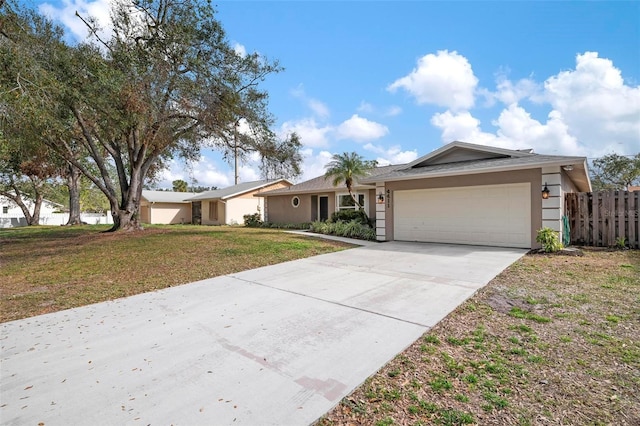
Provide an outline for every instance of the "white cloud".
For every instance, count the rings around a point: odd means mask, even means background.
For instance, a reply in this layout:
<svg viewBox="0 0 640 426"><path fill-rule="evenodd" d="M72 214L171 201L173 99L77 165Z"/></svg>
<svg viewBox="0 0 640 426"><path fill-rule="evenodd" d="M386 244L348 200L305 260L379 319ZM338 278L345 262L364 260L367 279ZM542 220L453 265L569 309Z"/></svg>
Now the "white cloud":
<svg viewBox="0 0 640 426"><path fill-rule="evenodd" d="M316 99L307 96L303 85L299 84L298 86L291 90L291 94L295 97L301 99L306 105L315 115L317 118L324 119L328 118L330 115L330 111L328 107L322 102Z"/></svg>
<svg viewBox="0 0 640 426"><path fill-rule="evenodd" d="M387 89L393 93L401 87L414 97L419 104L433 104L446 107L453 110L461 110L471 108L474 104L474 94L478 81L467 59L455 51L451 52L446 50L438 51L436 55L428 54L419 59L417 66L412 72L389 85Z"/></svg>
<svg viewBox="0 0 640 426"><path fill-rule="evenodd" d="M575 69L561 72L548 78L542 85L530 78L521 79L514 83L502 75L497 78L496 92L488 92L488 97L502 102L507 105L491 123L496 128L495 133L483 131L479 120L468 111L449 110L433 115L431 123L441 130L443 142L458 140L510 148L534 148L535 152L563 155L573 155L596 157L612 152L624 154L634 154L640 150L640 86L630 86L625 83L620 71L610 60L599 57L595 51L577 55ZM549 105L551 109L545 120L536 119L518 102L524 99Z"/></svg>
<svg viewBox="0 0 640 426"><path fill-rule="evenodd" d="M235 44L234 42L233 48L236 54L243 58L247 56L247 52L245 46L241 44L236 42Z"/></svg>
<svg viewBox="0 0 640 426"><path fill-rule="evenodd" d="M384 114L386 116L396 116L402 113L402 108L398 106L394 105L393 105L388 108L387 109Z"/></svg>
<svg viewBox="0 0 640 426"><path fill-rule="evenodd" d="M302 167L303 173L297 181L300 182L314 178L323 175L325 172L325 165L332 160L332 154L326 150L322 150L315 155L312 148L307 148L300 151L303 158L303 163Z"/></svg>
<svg viewBox="0 0 640 426"><path fill-rule="evenodd" d="M396 105L390 106L383 110L375 107L371 104L362 100L360 104L357 108L356 111L360 113L371 114L377 114L385 117L396 116L402 113L402 108Z"/></svg>
<svg viewBox="0 0 640 426"><path fill-rule="evenodd" d="M379 145L375 145L368 143L362 147L366 150L376 153L379 157L375 158L380 166L384 166L392 164L406 164L416 159L418 155L416 150L402 151L400 146L396 145L392 146L389 148L385 148Z"/></svg>
<svg viewBox="0 0 640 426"><path fill-rule="evenodd" d="M83 21L75 15L77 11L84 19L92 16L104 30L101 36L108 34L111 21L110 16L111 0L96 0L92 1L80 0L63 0L60 4L55 6L50 3L43 3L39 5L39 11L43 14L51 19L59 22L65 26L76 40L83 40L87 37L88 33L87 27Z"/></svg>
<svg viewBox="0 0 640 426"><path fill-rule="evenodd" d="M545 98L562 116L563 120L580 142L588 146L594 154L600 155L613 151L632 155L640 150L640 86L630 86L625 83L619 69L614 66L611 60L599 57L597 52L586 52L576 56L576 70L564 71L547 79L544 84Z"/></svg>
<svg viewBox="0 0 640 426"><path fill-rule="evenodd" d="M584 154L575 137L570 134L559 113L553 111L549 114L546 124L534 119L521 107L514 103L500 113L499 118L491 123L499 129L495 134L482 131L480 127L480 120L472 116L468 111L460 113L445 112L436 114L431 118L431 123L442 130L442 141L447 143L455 140L512 149L521 149L534 148L536 152L561 155L580 155Z"/></svg>
<svg viewBox="0 0 640 426"><path fill-rule="evenodd" d="M168 168L162 171L157 183L156 187L161 188L171 188L173 180L184 180L191 185L224 188L234 184L234 174L233 169L227 167L225 171L221 170L211 159L207 157L205 152L199 161L190 164L186 164L181 161L172 160Z"/></svg>
<svg viewBox="0 0 640 426"><path fill-rule="evenodd" d="M542 92L542 86L533 80L528 78L521 79L514 83L503 75L499 75L497 81L496 91L494 95L498 100L507 105L520 102L518 101L525 99L539 100Z"/></svg>
<svg viewBox="0 0 640 426"><path fill-rule="evenodd" d="M310 109L314 112L314 114L320 118L325 118L329 117L330 113L329 109L325 104L318 100L314 99L308 99L307 104Z"/></svg>
<svg viewBox="0 0 640 426"><path fill-rule="evenodd" d="M320 125L312 118L307 118L295 121L288 121L282 124L279 134L283 137L295 131L301 139L302 145L306 147L315 147L313 148L325 147L329 146L328 133L333 130L331 126L326 125L324 126Z"/></svg>
<svg viewBox="0 0 640 426"><path fill-rule="evenodd" d="M377 139L383 137L389 132L386 126L359 116L358 114L354 114L352 117L340 124L336 130L336 137L339 139L351 139L355 141L367 141Z"/></svg>
<svg viewBox="0 0 640 426"><path fill-rule="evenodd" d="M361 102L357 109L358 112L367 113L371 113L375 110L374 109L373 105L367 102L363 101L361 101Z"/></svg>

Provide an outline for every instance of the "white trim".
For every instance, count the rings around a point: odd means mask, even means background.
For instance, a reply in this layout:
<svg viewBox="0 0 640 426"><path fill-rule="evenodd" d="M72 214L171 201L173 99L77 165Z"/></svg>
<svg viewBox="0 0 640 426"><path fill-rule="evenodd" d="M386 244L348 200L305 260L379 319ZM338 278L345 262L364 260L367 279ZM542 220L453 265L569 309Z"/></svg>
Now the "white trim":
<svg viewBox="0 0 640 426"><path fill-rule="evenodd" d="M335 211L346 210L355 210L358 208L354 205L352 209L351 206L347 207L341 207L339 201L340 197L343 196L352 197L348 192L335 192ZM362 207L367 215L369 215L368 200L368 196L367 192L353 192L354 196L359 199L359 196L362 195L363 199Z"/></svg>
<svg viewBox="0 0 640 426"><path fill-rule="evenodd" d="M434 157L436 157L446 152L456 148L462 148L473 151L492 153L514 157L520 157L536 155L528 152L512 150L501 148L484 145L473 144L459 141L454 141L421 157L406 165L406 169L410 169L414 166Z"/></svg>
<svg viewBox="0 0 640 426"><path fill-rule="evenodd" d="M454 170L435 173L414 174L410 175L400 176L385 178L385 182L435 178L442 177L480 174L498 172L519 170L536 169L540 168L544 165L566 165L571 163L575 165L584 163L573 162L566 160L555 160L548 162L540 162L523 165L522 164L516 165L486 167L481 169L465 170ZM382 177L376 177L378 178L363 179L364 182L372 182Z"/></svg>
<svg viewBox="0 0 640 426"><path fill-rule="evenodd" d="M301 202L300 203L300 198L296 195L291 198L291 204L293 208L297 208L299 207ZM295 201L293 200L297 200L297 204L293 202Z"/></svg>

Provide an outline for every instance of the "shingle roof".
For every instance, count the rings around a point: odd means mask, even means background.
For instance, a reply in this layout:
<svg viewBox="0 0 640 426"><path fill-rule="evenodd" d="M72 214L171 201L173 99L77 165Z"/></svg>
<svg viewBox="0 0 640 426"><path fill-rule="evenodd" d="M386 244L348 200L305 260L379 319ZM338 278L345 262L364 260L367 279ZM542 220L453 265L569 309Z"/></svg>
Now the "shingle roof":
<svg viewBox="0 0 640 426"><path fill-rule="evenodd" d="M305 181L287 188L280 189L269 191L259 194L259 196L267 196L287 194L308 193L323 191L335 191L336 187L332 184L331 180L327 179L323 175L318 177ZM370 170L366 179L370 179L374 177L388 173L405 166L404 163L400 165L394 165L378 167ZM353 186L355 188L370 187L370 185L364 185L356 181Z"/></svg>
<svg viewBox="0 0 640 426"><path fill-rule="evenodd" d="M276 180L265 180L246 182L236 185L221 189L203 192L195 196L188 199L188 201L195 201L207 199L226 199L262 188L269 185L279 182L289 182L284 179L278 179Z"/></svg>
<svg viewBox="0 0 640 426"><path fill-rule="evenodd" d="M521 157L487 159L441 164L429 166L409 168L400 168L378 177L375 179L370 178L362 179L363 183L371 183L382 180L400 180L418 178L425 178L443 175L468 174L472 173L507 170L510 169L531 168L554 164L558 165L573 164L580 164L585 161L585 157L558 156L534 154Z"/></svg>
<svg viewBox="0 0 640 426"><path fill-rule="evenodd" d="M143 190L142 193L142 197L146 199L149 202L181 203L190 203L186 200L197 193L189 192L158 191Z"/></svg>

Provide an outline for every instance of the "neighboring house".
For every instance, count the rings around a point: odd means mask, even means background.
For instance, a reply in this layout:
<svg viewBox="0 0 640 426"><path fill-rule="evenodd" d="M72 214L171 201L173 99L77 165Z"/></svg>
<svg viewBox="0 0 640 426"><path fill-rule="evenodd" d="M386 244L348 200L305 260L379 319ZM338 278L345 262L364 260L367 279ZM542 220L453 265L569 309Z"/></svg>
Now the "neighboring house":
<svg viewBox="0 0 640 426"><path fill-rule="evenodd" d="M585 157L575 157L534 154L529 150L511 150L455 141L408 164L375 168L367 177L354 184L354 190L364 205L370 218L375 219L378 241L400 240L529 248L540 246L535 242L537 230L545 226L562 232L565 192L591 192L591 186ZM287 188L261 194L265 199L266 220L275 223L298 223L329 218L332 211L354 207L346 205L348 195L344 186L335 187L322 176ZM543 199L542 192L546 186L549 198Z"/></svg>
<svg viewBox="0 0 640 426"><path fill-rule="evenodd" d="M156 191L142 190L142 199L140 205L140 219L142 223L157 224L172 224L191 223L192 211L191 202L186 199L193 197L197 193L188 192Z"/></svg>
<svg viewBox="0 0 640 426"><path fill-rule="evenodd" d="M26 226L26 219L22 210L15 202L6 196L0 195L0 228L4 228ZM63 205L45 199L42 203L40 211L40 224L46 224L46 219L52 216L54 213L59 211L65 207ZM33 213L34 201L28 197L22 194L23 201L31 213Z"/></svg>
<svg viewBox="0 0 640 426"><path fill-rule="evenodd" d="M193 205L192 223L200 223L204 225L237 224L245 223L243 216L247 214L259 213L262 220L264 209L264 200L254 196L262 192L286 188L292 185L288 180L284 179L277 180L263 180L243 183L222 189L203 192L188 199Z"/></svg>

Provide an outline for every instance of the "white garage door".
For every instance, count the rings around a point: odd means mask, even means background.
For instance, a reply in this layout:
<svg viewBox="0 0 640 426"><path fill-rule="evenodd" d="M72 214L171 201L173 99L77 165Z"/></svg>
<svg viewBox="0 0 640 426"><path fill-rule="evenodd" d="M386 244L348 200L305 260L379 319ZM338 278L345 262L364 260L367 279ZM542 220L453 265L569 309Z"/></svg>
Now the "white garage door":
<svg viewBox="0 0 640 426"><path fill-rule="evenodd" d="M394 239L402 241L414 241L529 248L531 244L531 212L530 183L517 184L493 185L437 189L406 190L393 192L394 218Z"/></svg>

